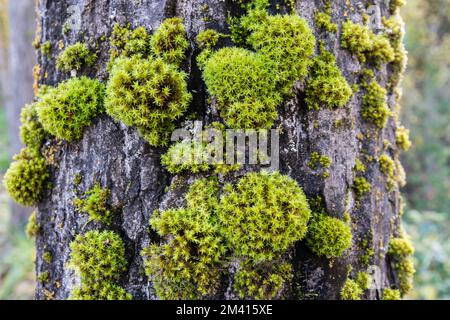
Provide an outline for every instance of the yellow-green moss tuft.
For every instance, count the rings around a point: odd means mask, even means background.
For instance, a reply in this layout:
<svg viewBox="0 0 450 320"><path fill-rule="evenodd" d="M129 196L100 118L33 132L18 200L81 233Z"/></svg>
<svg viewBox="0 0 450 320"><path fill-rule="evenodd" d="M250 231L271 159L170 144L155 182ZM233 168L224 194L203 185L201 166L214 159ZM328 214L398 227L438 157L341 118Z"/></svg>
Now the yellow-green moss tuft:
<svg viewBox="0 0 450 320"><path fill-rule="evenodd" d="M44 159L35 151L25 147L18 155L14 156L14 160L5 174L3 181L5 187L11 198L21 205L28 206L34 205L40 201L43 194L46 181L49 176L48 169Z"/></svg>
<svg viewBox="0 0 450 320"><path fill-rule="evenodd" d="M357 24L347 20L343 25L342 29L341 42L342 47L349 50L358 56L359 60L363 63L369 60L373 61L378 64L392 62L395 58L395 54L394 50L391 46L389 40L383 35L377 35L370 30L368 26Z"/></svg>
<svg viewBox="0 0 450 320"><path fill-rule="evenodd" d="M105 102L107 113L115 119L121 121L128 126L136 126L143 137L153 146L166 145L174 126L174 120L180 117L186 110L191 100L191 94L187 91L186 74L178 70L173 65L165 63L161 58L153 59L144 59L134 56L135 57L117 59L112 69L110 79L107 85Z"/></svg>
<svg viewBox="0 0 450 320"><path fill-rule="evenodd" d="M325 4L323 12L317 11L315 14L315 22L318 27L325 30L329 32L335 33L339 30L337 24L333 23L331 17L331 6L329 1L328 0Z"/></svg>
<svg viewBox="0 0 450 320"><path fill-rule="evenodd" d="M30 105L25 105L21 112L20 119L21 123L20 130L20 137L22 142L29 148L34 150L39 151L42 145L45 138L45 131L39 121L37 112L36 108L36 104L28 104Z"/></svg>
<svg viewBox="0 0 450 320"><path fill-rule="evenodd" d="M182 63L185 58L186 51L189 45L188 40L187 42L185 28L181 19L177 17L165 19L153 35L150 42L152 52L157 56L163 59L167 63L178 65Z"/></svg>
<svg viewBox="0 0 450 320"><path fill-rule="evenodd" d="M88 127L96 116L104 112L104 108L103 104L104 98L104 86L97 80L93 80L85 77L73 78L61 83L56 87L48 88L45 93L41 95L39 100L36 104L36 109L41 123L44 129L58 138L64 139L69 141L76 140L81 138L85 128Z"/></svg>
<svg viewBox="0 0 450 320"><path fill-rule="evenodd" d="M187 208L173 209L160 212L155 212L150 221L152 228L167 242L160 245L153 244L143 251L146 272L152 280L157 294L161 299L197 299L214 294L220 282L221 265L226 248L222 237L219 232L219 226L216 212L218 204L218 183L214 180L200 179L191 186L187 195Z"/></svg>
<svg viewBox="0 0 450 320"><path fill-rule="evenodd" d="M206 62L203 74L203 78L210 94L216 98L221 116L230 127L235 129L252 128L270 128L277 116L276 108L282 101L281 96L277 93L274 82L270 75L265 62L260 56L248 50L234 47L232 48L223 48L212 55Z"/></svg>
<svg viewBox="0 0 450 320"><path fill-rule="evenodd" d="M350 227L340 220L323 214L315 214L311 220L308 230L306 241L307 244L310 249L319 256L324 256L328 258L340 257L352 244L352 235Z"/></svg>
<svg viewBox="0 0 450 320"><path fill-rule="evenodd" d="M412 244L405 236L401 236L403 237L394 238L390 240L388 253L391 258L392 264L396 272L400 292L402 296L406 295L412 290L413 286L413 279L415 272L414 264L412 260L411 256L414 252L414 248Z"/></svg>
<svg viewBox="0 0 450 320"><path fill-rule="evenodd" d="M107 204L110 193L109 189L103 189L98 182L96 185L85 193L85 199L75 199L74 204L78 211L85 213L89 215L91 220L99 221L108 224L112 221L112 211L108 209L108 204Z"/></svg>
<svg viewBox="0 0 450 320"><path fill-rule="evenodd" d="M112 283L108 282L101 281L99 282L90 283L86 284L82 284L81 287L73 289L71 293L70 299L73 300L132 300L132 295L128 293L121 287Z"/></svg>
<svg viewBox="0 0 450 320"><path fill-rule="evenodd" d="M408 151L410 148L412 143L411 142L409 138L409 130L407 129L403 126L399 126L396 131L396 141L397 145L400 149L404 151Z"/></svg>
<svg viewBox="0 0 450 320"><path fill-rule="evenodd" d="M356 177L354 181L353 188L358 196L362 196L364 195L371 190L371 184L367 182L367 180L363 177Z"/></svg>
<svg viewBox="0 0 450 320"><path fill-rule="evenodd" d="M401 300L401 295L399 290L386 288L386 289L383 290L382 299L383 300Z"/></svg>
<svg viewBox="0 0 450 320"><path fill-rule="evenodd" d="M378 128L383 129L386 125L388 120L392 113L388 107L387 102L387 94L386 90L377 83L375 79L374 79L367 85L366 89L367 91L363 98L362 110L361 110L363 118L375 124Z"/></svg>
<svg viewBox="0 0 450 320"><path fill-rule="evenodd" d="M321 106L333 108L342 107L346 105L353 93L350 86L337 66L334 56L329 52L322 48L319 56L314 59L311 71L311 77L307 84L306 95L306 101L310 109L317 109Z"/></svg>
<svg viewBox="0 0 450 320"><path fill-rule="evenodd" d="M35 238L38 234L40 230L40 227L37 221L36 211L33 211L28 220L28 222L26 226L26 233L29 239Z"/></svg>
<svg viewBox="0 0 450 320"><path fill-rule="evenodd" d="M256 262L273 260L305 236L307 229L307 224L311 214L307 200L302 190L293 179L278 173L264 173L251 173L242 178L237 184L235 188L227 187L221 199L219 217L224 229L225 236L237 255L249 258Z"/></svg>
<svg viewBox="0 0 450 320"><path fill-rule="evenodd" d="M97 59L97 55L89 50L86 44L78 42L70 46L69 46L57 57L56 64L57 69L62 70L68 72L74 70L78 71L84 66L92 66Z"/></svg>
<svg viewBox="0 0 450 320"><path fill-rule="evenodd" d="M343 286L341 290L341 299L344 300L361 300L361 298L363 294L363 290L357 282L351 279L347 279Z"/></svg>
<svg viewBox="0 0 450 320"><path fill-rule="evenodd" d="M384 155L381 155L378 161L380 168L381 172L386 176L388 188L390 191L395 186L396 178L395 173L396 175L396 166L395 162L391 157L386 154L382 154Z"/></svg>

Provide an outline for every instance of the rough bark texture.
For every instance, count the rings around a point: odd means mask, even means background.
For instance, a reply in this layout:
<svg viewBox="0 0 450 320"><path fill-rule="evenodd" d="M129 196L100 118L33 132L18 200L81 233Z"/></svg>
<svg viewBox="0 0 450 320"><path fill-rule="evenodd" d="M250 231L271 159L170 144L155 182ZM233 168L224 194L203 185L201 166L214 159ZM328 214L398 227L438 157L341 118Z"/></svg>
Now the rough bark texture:
<svg viewBox="0 0 450 320"><path fill-rule="evenodd" d="M295 178L310 199L322 195L330 215L341 218L347 210L352 217L353 245L348 254L333 261L316 257L302 242L296 247L293 261L296 274L290 299L338 299L350 265L357 271L366 271L367 267L359 261L368 249L361 244L366 238L374 253L371 264L380 268L382 285L387 286L397 281L386 257L389 239L398 225L399 193L397 189L392 192L387 192L385 180L376 163L370 165L366 176L373 186L370 195L363 198L359 206L355 205L355 195L352 190L355 162L363 149L372 154L379 154L385 139L395 145L395 126L392 118L383 131L363 141L357 139L358 132L370 132L368 125L360 116L362 94L356 94L346 107L338 110L326 109L307 111L300 83L295 90L297 94L280 108L279 124L284 128L281 143L281 172ZM96 180L111 190L112 205L121 209L112 226L125 240L129 267L120 284L137 299L155 299L151 284L144 274L141 250L150 243L151 237L147 231L149 218L154 209L171 207L182 202L185 188L165 192L172 179L160 164L160 155L164 150L151 148L138 134L134 128L128 128L103 115L85 132L83 139L77 142L49 142L56 158L51 170L52 189L47 191L44 201L39 204L38 221L42 228L37 240L37 273L49 271L49 282L37 286L36 299L67 299L78 278L66 265L69 257L69 244L76 235L100 227L75 212L72 200ZM144 0L140 1L100 0L69 1L41 0L38 5L42 30L42 42L51 41L53 57L38 57L41 66L40 83L54 85L70 76L56 70L54 56L59 52L58 45L61 40L67 45L80 40L87 42L98 39L103 35L109 35L114 24L129 22L135 27L142 26L153 31L165 17L182 16L191 44L191 48L195 48L194 39L198 32L209 27L226 33L226 11L235 9L230 1L212 0ZM323 39L334 52L339 66L349 83L355 83L362 67L355 56L340 47L339 34L324 34L315 30L316 39ZM190 76L189 87L196 92L191 108L202 111L206 121L211 107L207 105L200 73L195 65L195 50L190 49L189 62L185 67ZM332 1L333 20L340 25L348 18L361 22L368 1ZM312 173L307 164L313 150L328 156L333 160L329 178L323 179ZM322 7L322 1L298 0L295 5L296 11L314 29L314 11ZM87 72L103 81L107 80L108 43L103 42L99 51L100 58L95 67ZM73 31L63 36L63 25L71 18L67 8L72 5L79 9L80 32ZM385 86L390 74L385 65L376 73L381 85ZM44 251L50 251L54 258L51 264L45 263L42 258ZM375 299L380 298L380 291L370 290L364 298ZM76 174L81 174L84 180L76 189L72 183ZM379 6L383 15L389 16L389 9L384 1ZM333 124L340 118L347 124L338 129ZM187 176L186 185L194 180L196 176ZM391 110L394 104L391 92L389 98ZM202 8L207 4L209 9L206 15ZM285 3L278 1L283 9Z"/></svg>

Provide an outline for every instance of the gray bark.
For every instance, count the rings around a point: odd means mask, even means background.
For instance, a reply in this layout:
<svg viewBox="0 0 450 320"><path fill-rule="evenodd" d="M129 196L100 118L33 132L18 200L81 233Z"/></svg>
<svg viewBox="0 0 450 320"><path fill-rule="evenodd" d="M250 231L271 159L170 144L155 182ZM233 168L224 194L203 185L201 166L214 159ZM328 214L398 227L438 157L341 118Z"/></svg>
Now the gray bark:
<svg viewBox="0 0 450 320"><path fill-rule="evenodd" d="M75 274L65 266L69 258L69 244L76 235L101 226L91 223L85 227L86 219L75 212L72 201L77 195L73 185L74 176L80 173L84 181L77 188L85 191L95 180L110 189L112 205L122 210L112 225L125 239L129 264L127 273L121 278L121 285L134 295L134 299L155 299L151 284L144 274L141 252L152 240L147 230L149 218L154 209L170 207L183 200L185 188L165 191L173 179L160 164L160 155L164 150L152 148L139 136L136 130L117 123L106 115L97 119L78 142L48 142L54 146L56 165L51 168L51 180L53 187L39 205L38 222L41 226L41 232L37 239L37 273L49 271L50 278L46 284L37 284L36 299L66 299L77 282ZM281 142L281 172L295 178L310 199L322 195L330 215L341 218L347 209L352 216L354 241L348 255L334 260L332 264L327 259L315 257L302 242L296 246L293 262L296 273L289 299L339 299L339 292L347 276L347 268L350 264L357 271L366 271L367 267L359 261L366 251L360 243L369 236L374 255L371 264L379 268L383 285L387 286L395 280L385 255L390 236L398 224L399 191L387 192L385 183L376 163L369 167L367 176L373 185L371 194L361 200L359 206L355 206L355 196L352 190L354 165L362 149L374 154L381 148L386 138L395 147L394 123L392 119L382 133L370 140L359 141L356 136L368 126L360 115L362 95L358 93L344 109L307 111L300 84L296 96L285 103L280 109L279 124L284 127ZM115 22L131 22L133 27L142 26L153 31L165 17L179 16L183 18L192 47L195 48L194 38L201 29L212 28L226 33L226 13L231 7L231 1L209 0L144 0L140 1L100 0L95 1L41 0L39 6L43 42L50 41L52 45L52 56L57 55L59 40L69 45L79 41L91 42L110 32ZM355 56L340 47L338 35L325 35L315 30L316 38L321 38L333 49L339 65L349 83L356 83L362 67ZM195 50L191 50L189 62L185 69L189 72L190 89L197 91L191 107L206 114L210 107L205 101L205 90L195 63ZM333 18L339 25L348 18L361 22L364 9L358 9L357 1L332 1ZM317 178L306 165L313 150L329 156L333 161L328 179ZM40 55L41 83L54 85L69 76L55 70L55 60ZM322 6L321 1L300 0L296 2L296 12L306 19L314 30L314 11ZM103 81L107 80L108 43L101 43L97 65L88 72ZM80 32L72 31L63 37L62 28L71 15L66 9L73 4L80 12ZM390 73L384 68L377 73L383 87ZM43 251L50 251L54 259L50 265L42 260ZM379 299L380 292L372 289L364 298ZM337 129L332 124L342 118L349 124ZM384 15L389 15L387 7L383 1L379 6ZM206 3L209 7L207 23L202 8ZM196 177L187 175L186 186ZM393 97L389 96L390 108L394 106Z"/></svg>

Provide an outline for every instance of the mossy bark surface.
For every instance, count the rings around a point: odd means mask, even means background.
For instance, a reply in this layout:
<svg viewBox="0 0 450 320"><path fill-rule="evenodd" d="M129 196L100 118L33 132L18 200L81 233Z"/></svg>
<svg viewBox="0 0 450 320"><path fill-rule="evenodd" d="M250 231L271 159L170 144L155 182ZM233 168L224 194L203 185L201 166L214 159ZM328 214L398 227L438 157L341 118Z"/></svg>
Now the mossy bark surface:
<svg viewBox="0 0 450 320"><path fill-rule="evenodd" d="M285 297L292 299L339 299L341 289L348 276L348 267L352 266L351 276L372 266L379 270L380 287L389 287L398 281L391 267L387 252L390 238L396 235L399 229L400 194L398 188L388 189L385 176L376 161L385 151L386 141L390 142L389 155L397 159L395 121L391 117L383 130L364 120L361 114L364 91L355 94L344 108L309 110L305 101L305 83L296 83L293 97L285 101L279 109L279 117L275 126L281 128L280 153L280 171L296 180L309 199L323 198L325 212L336 218L345 219L346 213L350 215L354 243L344 256L331 260L317 257L302 241L291 254L295 275L285 292ZM97 183L110 190L110 205L115 214L109 228L121 235L124 241L128 267L118 283L136 299L156 299L152 284L145 275L141 253L157 236L149 230L149 219L154 211L181 206L188 186L200 176L183 174L183 178L171 176L161 164L161 156L167 149L150 147L135 128L127 127L104 115L96 118L80 140L69 142L54 140L46 142L44 150L50 165L51 186L38 206L37 219L40 229L37 239L36 272L40 274L48 271L48 281L37 284L36 299L67 299L79 282L76 273L68 267L70 244L76 236L90 230L105 228L97 221L88 222L89 216L78 213L73 201ZM40 84L55 85L70 77L70 73L62 72L56 69L56 57L64 47L80 41L97 48L98 59L94 66L80 70L77 75L87 75L106 83L108 76L109 44L107 40L115 23L131 23L132 28L142 26L152 33L166 17L180 16L183 20L190 44L187 61L182 67L188 74L189 91L195 92L189 110L197 113L199 121L211 122L212 107L208 102L206 91L195 58L199 52L194 39L200 31L208 28L227 33L227 12L239 12L240 8L231 1L211 0L142 0L138 1L100 0L95 1L39 0L38 7L41 42L51 41L51 55L39 54L40 71L38 78ZM361 84L361 73L366 66L360 63L357 56L341 47L340 36L341 25L348 19L361 23L370 1L331 1L332 21L340 27L338 33L325 32L316 27L314 16L317 10L323 11L323 1L299 0L295 2L295 12L307 21L318 40L322 40L336 57L336 62L349 84ZM357 159L366 159L373 156L374 161L366 161L367 170L364 176L371 184L371 191L359 197L353 188L355 176L354 168ZM312 170L308 165L312 152L329 157L332 162L325 179L320 169ZM388 87L392 71L385 63L380 67L373 67L378 81L382 87ZM380 299L382 290L365 290L364 299ZM383 16L390 17L389 6L382 2L378 6ZM235 298L224 285L218 298ZM395 96L392 90L388 92L389 109L394 110ZM288 6L282 1L271 1L272 5L279 4L282 12L289 12ZM50 263L43 260L44 252L51 252L53 258ZM178 180L179 188L169 188L174 179ZM245 173L245 169L236 173L235 181ZM226 38L222 45L232 45Z"/></svg>

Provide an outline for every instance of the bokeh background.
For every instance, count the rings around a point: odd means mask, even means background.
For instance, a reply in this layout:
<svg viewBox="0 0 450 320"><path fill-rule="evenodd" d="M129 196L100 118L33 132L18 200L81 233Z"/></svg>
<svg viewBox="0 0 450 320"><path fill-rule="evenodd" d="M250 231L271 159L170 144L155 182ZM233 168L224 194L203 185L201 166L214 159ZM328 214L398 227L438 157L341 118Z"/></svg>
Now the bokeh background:
<svg viewBox="0 0 450 320"><path fill-rule="evenodd" d="M409 53L409 63L403 84L402 122L411 130L412 149L402 157L408 178L408 183L403 192L407 204L404 218L405 228L411 236L416 248L415 259L416 266L415 289L409 299L450 299L450 0L408 0L402 12L406 25L406 46ZM32 94L32 77L33 51L31 44L34 34L33 0L4 0L0 0L0 180L8 167L12 154L20 148L17 139L18 114L21 106ZM24 227L29 210L12 205L1 184L0 189L0 299L32 299L34 289L34 243L25 236ZM11 87L12 80L21 87ZM28 72L23 73L20 68L25 68Z"/></svg>

